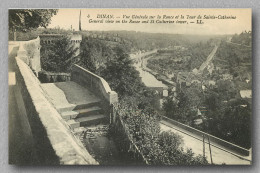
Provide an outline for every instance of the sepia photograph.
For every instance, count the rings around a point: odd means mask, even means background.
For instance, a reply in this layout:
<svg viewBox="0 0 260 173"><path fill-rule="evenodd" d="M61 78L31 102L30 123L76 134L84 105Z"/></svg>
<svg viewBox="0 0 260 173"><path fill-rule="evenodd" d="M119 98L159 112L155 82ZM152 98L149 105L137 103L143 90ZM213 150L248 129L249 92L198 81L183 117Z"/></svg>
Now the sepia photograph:
<svg viewBox="0 0 260 173"><path fill-rule="evenodd" d="M62 9L8 9L8 76L9 100L8 105L9 117L8 162L12 165L80 165L147 166L199 166L222 165L252 165L252 43L252 10L247 8L239 9L198 9L157 8L79 9L60 8Z"/></svg>

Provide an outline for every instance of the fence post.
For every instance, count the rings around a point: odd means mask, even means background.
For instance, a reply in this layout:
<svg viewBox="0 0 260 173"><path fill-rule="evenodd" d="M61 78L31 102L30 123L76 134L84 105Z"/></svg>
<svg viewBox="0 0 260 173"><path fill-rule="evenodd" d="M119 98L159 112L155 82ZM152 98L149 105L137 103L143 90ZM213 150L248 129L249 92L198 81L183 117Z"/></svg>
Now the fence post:
<svg viewBox="0 0 260 173"><path fill-rule="evenodd" d="M213 164L212 156L211 149L210 139L208 135L209 148L211 161L211 164Z"/></svg>
<svg viewBox="0 0 260 173"><path fill-rule="evenodd" d="M115 111L114 104L110 104L110 124L115 124L116 118L116 112Z"/></svg>
<svg viewBox="0 0 260 173"><path fill-rule="evenodd" d="M205 159L205 137L203 133L203 156Z"/></svg>

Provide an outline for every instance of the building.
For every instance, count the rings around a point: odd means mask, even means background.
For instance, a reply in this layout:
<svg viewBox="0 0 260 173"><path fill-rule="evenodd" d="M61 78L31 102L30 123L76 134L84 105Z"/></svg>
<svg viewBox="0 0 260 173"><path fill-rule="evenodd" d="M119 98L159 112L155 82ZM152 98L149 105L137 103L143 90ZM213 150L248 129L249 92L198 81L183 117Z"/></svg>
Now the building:
<svg viewBox="0 0 260 173"><path fill-rule="evenodd" d="M78 49L75 56L78 56L80 52L80 44L82 40L82 35L76 34L70 34L66 35L62 34L41 34L40 36L39 34L40 40L40 44L42 45L51 44L55 42L55 40L61 39L65 37L68 37L70 40L71 45L75 48L79 48Z"/></svg>
<svg viewBox="0 0 260 173"><path fill-rule="evenodd" d="M248 98L251 99L252 97L252 90L240 90L240 94L241 98L248 99Z"/></svg>
<svg viewBox="0 0 260 173"><path fill-rule="evenodd" d="M222 75L223 80L233 80L233 76L230 74L226 73Z"/></svg>

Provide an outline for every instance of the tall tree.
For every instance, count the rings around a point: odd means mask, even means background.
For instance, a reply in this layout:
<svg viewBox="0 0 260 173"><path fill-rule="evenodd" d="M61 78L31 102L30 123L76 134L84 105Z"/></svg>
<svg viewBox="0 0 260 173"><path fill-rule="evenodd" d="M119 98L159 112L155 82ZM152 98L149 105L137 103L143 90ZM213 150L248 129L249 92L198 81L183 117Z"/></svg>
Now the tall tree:
<svg viewBox="0 0 260 173"><path fill-rule="evenodd" d="M141 93L143 93L144 85L141 81L141 79L139 76L139 72L132 66L132 62L128 55L123 47L119 46L118 46L113 50L115 54L113 58L106 63L106 67L102 72L102 76L108 81L110 85L121 97L128 96L135 96Z"/></svg>
<svg viewBox="0 0 260 173"><path fill-rule="evenodd" d="M45 45L42 46L41 53L41 58L42 68L47 71L58 72L67 72L70 68L72 64L73 63L74 63L75 54L78 49L79 48L74 48L70 41L70 38L66 37L63 37L63 38L55 40L53 43Z"/></svg>
<svg viewBox="0 0 260 173"><path fill-rule="evenodd" d="M9 31L12 31L14 34L14 40L16 40L16 34L15 34L17 30L20 31L26 31L40 27L47 27L50 22L51 22L51 18L52 16L57 14L58 10L56 9L10 9L9 12Z"/></svg>
<svg viewBox="0 0 260 173"><path fill-rule="evenodd" d="M113 53L110 47L105 44L104 42L97 39L88 39L87 37L83 37L80 47L80 60L79 64L81 65L85 68L95 73L99 74L100 71L104 66L108 59L110 59Z"/></svg>

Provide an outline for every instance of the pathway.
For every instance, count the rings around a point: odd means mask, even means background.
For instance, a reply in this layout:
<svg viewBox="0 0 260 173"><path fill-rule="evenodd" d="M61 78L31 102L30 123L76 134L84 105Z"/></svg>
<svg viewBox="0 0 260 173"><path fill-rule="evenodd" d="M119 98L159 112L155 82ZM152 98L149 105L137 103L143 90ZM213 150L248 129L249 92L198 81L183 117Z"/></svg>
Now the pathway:
<svg viewBox="0 0 260 173"><path fill-rule="evenodd" d="M164 131L170 131L178 134L183 138L184 144L184 148L191 148L193 152L197 155L203 155L203 146L202 137L191 133L188 131L184 129L177 127L169 122L162 120L160 124L161 130ZM212 144L211 147L212 153L213 163L216 164L222 164L224 163L230 165L248 165L252 164L248 161L252 159L249 157L244 157L229 151L223 147L215 143L210 143ZM209 163L211 163L210 159L210 155L208 143L206 143L205 146L205 154ZM214 146L212 146L212 145L216 145ZM217 146L219 147L214 147Z"/></svg>

